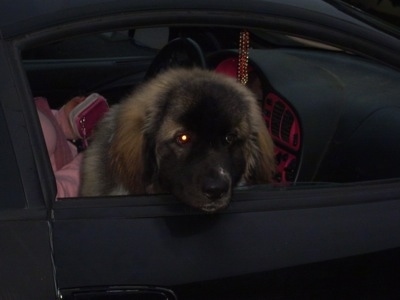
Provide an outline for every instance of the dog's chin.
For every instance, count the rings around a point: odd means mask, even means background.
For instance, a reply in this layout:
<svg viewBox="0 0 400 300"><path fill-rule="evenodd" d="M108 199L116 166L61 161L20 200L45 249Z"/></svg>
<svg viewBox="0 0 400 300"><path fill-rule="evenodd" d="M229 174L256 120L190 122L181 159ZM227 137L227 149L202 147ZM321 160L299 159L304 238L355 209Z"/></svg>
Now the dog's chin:
<svg viewBox="0 0 400 300"><path fill-rule="evenodd" d="M225 201L227 202L214 202L205 204L198 208L204 212L209 213L215 213L224 209L229 205L229 201Z"/></svg>
<svg viewBox="0 0 400 300"><path fill-rule="evenodd" d="M228 207L229 204L232 197L227 195L219 199L211 200L205 197L189 197L181 198L182 202L183 202L194 208L209 214L216 213Z"/></svg>

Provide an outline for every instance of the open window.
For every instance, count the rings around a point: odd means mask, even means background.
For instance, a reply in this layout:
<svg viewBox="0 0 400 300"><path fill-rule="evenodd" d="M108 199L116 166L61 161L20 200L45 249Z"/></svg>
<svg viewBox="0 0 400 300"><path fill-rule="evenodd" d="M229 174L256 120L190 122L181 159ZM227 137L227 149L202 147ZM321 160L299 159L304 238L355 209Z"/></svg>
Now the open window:
<svg viewBox="0 0 400 300"><path fill-rule="evenodd" d="M279 184L293 184L326 182L333 183L354 182L394 178L399 177L400 163L395 154L400 150L396 139L398 112L398 88L396 84L399 78L397 71L330 45L271 31L251 29L249 58L250 80L248 86L257 96L267 128L274 141L277 168L273 182ZM112 106L147 79L151 73L156 73L167 68L181 65L194 66L216 70L221 63L233 60L238 56L238 48L240 28L179 27L163 28L118 30L84 35L30 47L22 52L23 61L34 96L46 96L51 109L58 109L74 96L100 92ZM191 42L179 43L176 37L186 39ZM175 41L166 47L168 41ZM380 83L385 84L383 91Z"/></svg>

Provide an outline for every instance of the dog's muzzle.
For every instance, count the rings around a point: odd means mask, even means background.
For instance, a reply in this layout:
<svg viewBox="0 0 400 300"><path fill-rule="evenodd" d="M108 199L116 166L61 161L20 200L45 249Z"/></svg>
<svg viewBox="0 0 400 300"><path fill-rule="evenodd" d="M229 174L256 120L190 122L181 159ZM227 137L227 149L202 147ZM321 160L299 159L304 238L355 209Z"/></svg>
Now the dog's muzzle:
<svg viewBox="0 0 400 300"><path fill-rule="evenodd" d="M215 179L211 178L207 178L203 181L202 190L203 194L210 200L212 201L216 201L219 199L223 198L224 195L229 191L230 187L230 182L224 178L217 178Z"/></svg>
<svg viewBox="0 0 400 300"><path fill-rule="evenodd" d="M211 177L207 177L203 180L201 188L202 193L206 200L206 202L201 206L201 210L211 213L219 210L225 208L229 204L231 196L231 181L229 176L221 176Z"/></svg>

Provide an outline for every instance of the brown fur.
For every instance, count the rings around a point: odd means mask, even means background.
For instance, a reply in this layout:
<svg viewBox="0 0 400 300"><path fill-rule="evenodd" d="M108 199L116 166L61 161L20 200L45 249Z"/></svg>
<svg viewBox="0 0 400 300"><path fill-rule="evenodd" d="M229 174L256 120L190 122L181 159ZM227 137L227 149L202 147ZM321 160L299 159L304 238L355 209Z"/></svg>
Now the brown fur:
<svg viewBox="0 0 400 300"><path fill-rule="evenodd" d="M113 107L99 126L84 159L81 194L85 196L171 192L185 203L208 212L214 212L226 206L230 202L231 190L239 181L251 184L267 183L271 181L274 170L273 144L265 125L255 98L251 92L231 78L211 71L175 69L165 72L154 79L144 84L119 104ZM176 144L176 136L181 132L187 133L194 139L187 145ZM221 191L215 192L215 185L220 186Z"/></svg>

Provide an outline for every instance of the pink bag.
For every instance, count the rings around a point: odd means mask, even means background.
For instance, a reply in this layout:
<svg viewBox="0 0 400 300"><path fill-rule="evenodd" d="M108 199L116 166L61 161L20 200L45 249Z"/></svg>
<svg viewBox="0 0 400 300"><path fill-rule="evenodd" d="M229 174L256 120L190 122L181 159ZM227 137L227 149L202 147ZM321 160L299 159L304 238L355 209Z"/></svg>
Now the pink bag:
<svg viewBox="0 0 400 300"><path fill-rule="evenodd" d="M87 143L87 138L90 137L94 129L97 124L108 110L109 110L109 106L105 98L95 92L87 97L84 101L79 104L70 112L69 117L72 128L74 132L77 136L83 140L86 149Z"/></svg>

